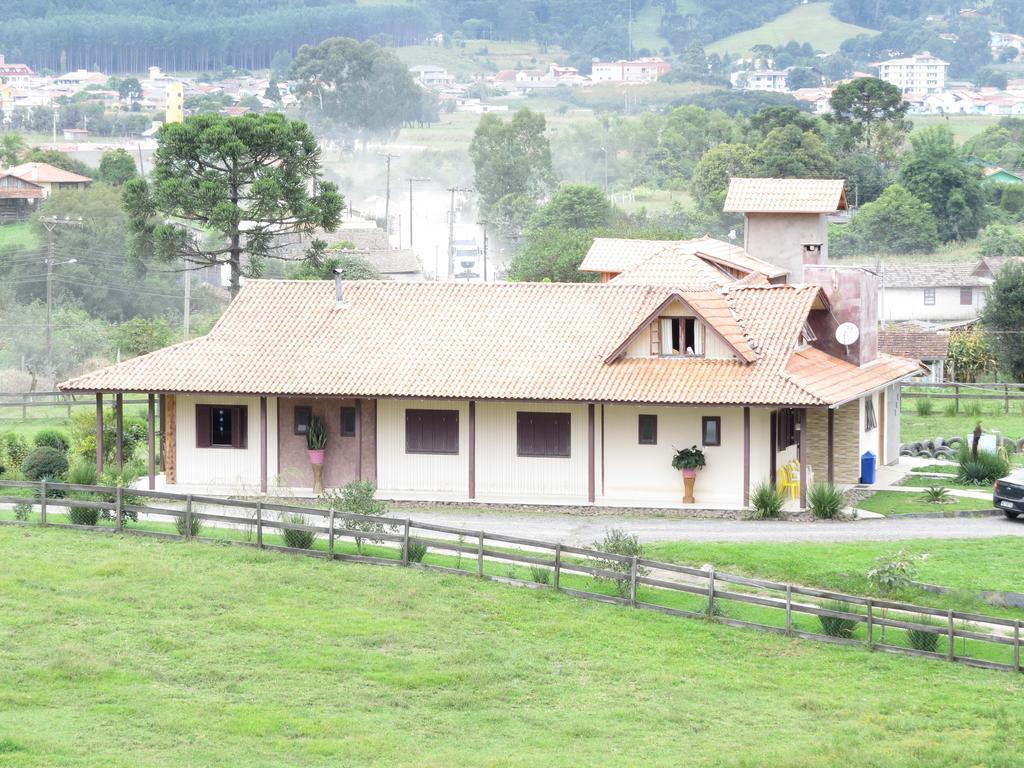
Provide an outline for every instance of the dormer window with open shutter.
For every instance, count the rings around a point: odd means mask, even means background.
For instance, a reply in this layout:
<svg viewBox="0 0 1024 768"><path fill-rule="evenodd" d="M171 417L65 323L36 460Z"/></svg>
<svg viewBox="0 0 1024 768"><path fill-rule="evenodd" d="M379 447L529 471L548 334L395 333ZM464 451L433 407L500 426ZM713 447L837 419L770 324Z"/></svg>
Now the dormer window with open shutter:
<svg viewBox="0 0 1024 768"><path fill-rule="evenodd" d="M700 357L704 355L704 338L705 330L703 324L695 317L661 317L651 324L651 354L666 357Z"/></svg>

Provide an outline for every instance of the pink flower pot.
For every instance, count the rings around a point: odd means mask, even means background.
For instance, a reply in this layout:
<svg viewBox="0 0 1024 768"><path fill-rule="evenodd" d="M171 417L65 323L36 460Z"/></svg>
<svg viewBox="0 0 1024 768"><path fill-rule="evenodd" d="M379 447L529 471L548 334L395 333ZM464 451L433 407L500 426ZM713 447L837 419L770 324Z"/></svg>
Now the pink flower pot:
<svg viewBox="0 0 1024 768"><path fill-rule="evenodd" d="M323 465L325 458L325 448L320 450L309 450L307 451L311 464L318 466Z"/></svg>
<svg viewBox="0 0 1024 768"><path fill-rule="evenodd" d="M691 468L689 469L685 469L681 470L684 478L696 478L698 470L695 468Z"/></svg>

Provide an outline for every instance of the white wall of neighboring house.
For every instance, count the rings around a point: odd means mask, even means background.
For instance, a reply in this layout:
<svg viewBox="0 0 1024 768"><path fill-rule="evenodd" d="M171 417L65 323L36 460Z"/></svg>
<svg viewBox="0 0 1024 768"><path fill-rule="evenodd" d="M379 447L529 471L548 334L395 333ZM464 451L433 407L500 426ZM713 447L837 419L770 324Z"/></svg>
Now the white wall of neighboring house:
<svg viewBox="0 0 1024 768"><path fill-rule="evenodd" d="M464 401L424 400L390 400L380 399L377 408L377 482L379 490L385 498L426 497L466 499L468 485L468 403ZM405 453L405 411L411 409L457 410L459 414L459 431L458 454L437 454Z"/></svg>
<svg viewBox="0 0 1024 768"><path fill-rule="evenodd" d="M881 459L879 455L880 439L880 431L882 423L882 417L879 409L880 403L878 392L860 399L859 416L859 430L860 438L859 457L869 451L876 456L876 460L880 465ZM874 409L875 421L875 426L867 430L867 405L870 401Z"/></svg>
<svg viewBox="0 0 1024 768"><path fill-rule="evenodd" d="M881 320L887 323L911 320L934 321L953 320L969 320L976 319L984 308L985 298L984 287L971 287L971 303L967 304L961 303L961 291L960 287L912 288L883 288L881 292ZM934 294L934 303L926 303L927 290Z"/></svg>

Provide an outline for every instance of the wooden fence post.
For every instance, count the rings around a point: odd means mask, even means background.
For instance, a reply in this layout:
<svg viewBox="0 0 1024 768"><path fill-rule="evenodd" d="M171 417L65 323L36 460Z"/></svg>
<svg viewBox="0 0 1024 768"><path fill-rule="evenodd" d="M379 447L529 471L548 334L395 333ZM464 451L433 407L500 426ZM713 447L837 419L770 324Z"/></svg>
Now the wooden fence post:
<svg viewBox="0 0 1024 768"><path fill-rule="evenodd" d="M960 387L958 383L955 387L955 413L959 415L960 409Z"/></svg>
<svg viewBox="0 0 1024 768"><path fill-rule="evenodd" d="M184 538L187 540L191 539L192 533L192 495L189 493L186 497L186 501L184 519Z"/></svg>
<svg viewBox="0 0 1024 768"><path fill-rule="evenodd" d="M1004 385L1004 398L1005 408L1004 410L1005 414L1009 414L1010 410L1009 384Z"/></svg>
<svg viewBox="0 0 1024 768"><path fill-rule="evenodd" d="M115 506L116 522L116 528L118 532L122 532L124 525L123 496L123 487L117 487L116 492Z"/></svg>
<svg viewBox="0 0 1024 768"><path fill-rule="evenodd" d="M405 519L404 524L404 531L402 547L402 564L406 567L409 563L409 557L408 557L410 521L409 519Z"/></svg>
<svg viewBox="0 0 1024 768"><path fill-rule="evenodd" d="M708 598L707 615L710 617L714 617L715 613L715 570L713 566L709 569Z"/></svg>
<svg viewBox="0 0 1024 768"><path fill-rule="evenodd" d="M868 646L872 651L874 647L873 630L874 625L873 610L873 601L869 598L867 602L867 624Z"/></svg>
<svg viewBox="0 0 1024 768"><path fill-rule="evenodd" d="M792 600L791 585L787 584L786 587L786 605L785 626L785 630L788 635L792 630Z"/></svg>
<svg viewBox="0 0 1024 768"><path fill-rule="evenodd" d="M478 542L477 565L477 574L479 578L483 578L483 567L484 537L484 533L482 530L478 532Z"/></svg>
<svg viewBox="0 0 1024 768"><path fill-rule="evenodd" d="M41 525L47 525L47 490L46 486L47 484L45 478L41 480L40 510L41 520Z"/></svg>
<svg viewBox="0 0 1024 768"><path fill-rule="evenodd" d="M333 507L329 511L329 531L328 554L328 560L334 560L335 536L335 511Z"/></svg>
<svg viewBox="0 0 1024 768"><path fill-rule="evenodd" d="M561 544L556 542L555 549L555 558L554 581L554 590L559 592L560 588L561 558Z"/></svg>
<svg viewBox="0 0 1024 768"><path fill-rule="evenodd" d="M630 582L630 599L632 607L637 607L637 557L635 554L631 559Z"/></svg>
<svg viewBox="0 0 1024 768"><path fill-rule="evenodd" d="M262 501L256 501L256 523L257 545L261 550L264 547L263 542L262 519Z"/></svg>
<svg viewBox="0 0 1024 768"><path fill-rule="evenodd" d="M1014 665L1015 669L1018 673L1021 672L1021 642L1020 631L1021 623L1018 618L1014 623Z"/></svg>
<svg viewBox="0 0 1024 768"><path fill-rule="evenodd" d="M949 644L947 657L949 661L955 661L955 636L953 612L951 608L948 612L948 632Z"/></svg>

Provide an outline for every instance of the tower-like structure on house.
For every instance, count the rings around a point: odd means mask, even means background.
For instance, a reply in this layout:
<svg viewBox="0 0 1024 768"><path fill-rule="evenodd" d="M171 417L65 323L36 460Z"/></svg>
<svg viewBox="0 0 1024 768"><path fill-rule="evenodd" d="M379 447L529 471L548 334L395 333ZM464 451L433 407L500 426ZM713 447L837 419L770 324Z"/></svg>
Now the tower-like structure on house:
<svg viewBox="0 0 1024 768"><path fill-rule="evenodd" d="M165 123L180 123L184 121L184 99L183 84L180 82L172 82L167 84L166 94Z"/></svg>
<svg viewBox="0 0 1024 768"><path fill-rule="evenodd" d="M828 216L848 208L843 179L732 178L723 210L728 213L742 213L744 217L744 248L751 255L787 270L789 283L803 283L803 267L806 262L828 264Z"/></svg>

